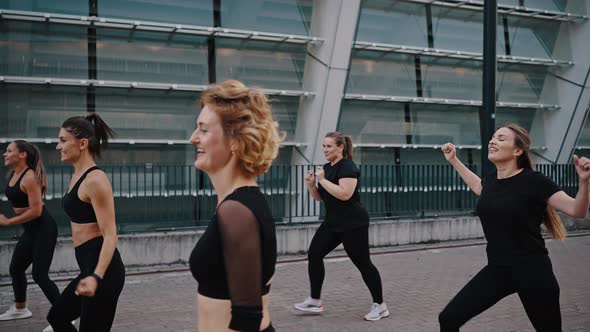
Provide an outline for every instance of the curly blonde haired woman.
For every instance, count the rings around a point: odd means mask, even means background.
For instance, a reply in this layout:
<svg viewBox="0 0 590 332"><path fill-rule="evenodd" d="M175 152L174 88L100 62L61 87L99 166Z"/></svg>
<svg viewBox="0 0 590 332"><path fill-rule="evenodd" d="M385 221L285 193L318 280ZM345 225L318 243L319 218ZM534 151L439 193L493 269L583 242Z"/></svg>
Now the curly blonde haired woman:
<svg viewBox="0 0 590 332"><path fill-rule="evenodd" d="M198 283L197 307L199 331L274 331L269 317L269 292L276 261L276 238L274 222L267 202L257 185L256 178L267 171L277 155L281 139L267 99L261 92L247 87L239 81L227 80L206 90L201 97L201 110L190 142L197 147L197 156L194 165L209 176L217 195L217 206L216 211L208 227L193 249L189 260L191 271Z"/></svg>

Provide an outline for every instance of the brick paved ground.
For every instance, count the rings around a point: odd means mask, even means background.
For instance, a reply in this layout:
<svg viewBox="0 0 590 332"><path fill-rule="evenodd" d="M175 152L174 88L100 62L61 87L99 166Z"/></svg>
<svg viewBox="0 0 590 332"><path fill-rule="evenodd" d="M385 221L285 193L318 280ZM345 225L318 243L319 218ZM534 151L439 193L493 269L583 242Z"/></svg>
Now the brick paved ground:
<svg viewBox="0 0 590 332"><path fill-rule="evenodd" d="M423 250L389 253L385 253L392 248L376 250L372 259L381 272L385 298L391 313L390 317L377 322L366 322L361 319L370 307L370 296L358 272L348 259L335 257L326 262L326 278L323 295L326 311L320 316L300 315L293 311L292 304L308 296L307 266L304 261L278 264L271 293L271 312L273 323L279 331L438 331L437 314L451 298L485 263L484 246L466 242L452 244L472 244L464 247L443 248L449 244L430 245ZM113 331L195 331L196 321L194 304L196 284L188 271L129 275L119 305ZM566 242L548 242L555 272L561 287L561 305L565 331L590 331L590 236L570 237ZM516 294L501 301L488 311L469 322L461 331L533 331ZM47 323L43 320L50 306L36 285L31 285L29 289L30 307L34 314L33 318L20 321L0 322L0 332L22 331L40 331ZM0 286L0 311L4 311L13 301L11 286ZM57 284L62 290L66 283L62 281Z"/></svg>

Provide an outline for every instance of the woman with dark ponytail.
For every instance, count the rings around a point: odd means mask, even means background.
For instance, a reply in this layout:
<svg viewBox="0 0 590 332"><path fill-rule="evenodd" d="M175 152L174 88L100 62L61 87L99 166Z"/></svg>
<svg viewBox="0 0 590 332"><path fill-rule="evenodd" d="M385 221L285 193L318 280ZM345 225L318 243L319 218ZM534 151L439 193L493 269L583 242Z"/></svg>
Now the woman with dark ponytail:
<svg viewBox="0 0 590 332"><path fill-rule="evenodd" d="M111 185L106 174L96 166L94 158L99 157L114 133L109 127L95 112L85 117L80 116L67 119L62 125L59 135L59 141L57 148L61 155L61 160L74 165L74 173L63 199L63 206L66 213L71 219L72 237L76 259L81 271L79 275L67 286L49 312L48 319L55 332L76 331L70 322L80 316L80 331L110 331L114 319L119 296L123 288L125 277L124 266L117 248L117 238L115 218L114 198Z"/></svg>
<svg viewBox="0 0 590 332"><path fill-rule="evenodd" d="M481 179L457 159L455 147L451 142L443 145L442 150L446 158L474 193L480 197L477 203L476 211L481 221L487 245L488 264L465 285L439 315L440 331L458 331L461 326L508 295L517 293L534 328L538 331L562 332L559 298L560 289L554 274L540 227L543 222L554 239L565 240L565 230L555 209L573 217L582 218L586 215L589 203L590 159L574 156L573 160L579 179L579 189L575 198L570 197L549 178L535 170L530 155L531 142L527 130L515 124L507 124L496 131L488 144L488 159L496 166L497 170Z"/></svg>
<svg viewBox="0 0 590 332"><path fill-rule="evenodd" d="M388 316L389 312L383 299L381 278L379 272L371 261L370 256L368 236L369 218L367 210L361 205L359 191L359 183L360 171L352 160L352 142L350 137L337 132L330 132L325 135L323 143L323 151L328 163L316 169L315 176L311 170L306 174L305 179L309 192L315 200L324 201L326 213L325 218L312 239L308 253L308 270L311 287L311 296L302 302L295 304L295 308L304 312L321 313L324 309L320 297L325 274L323 258L340 244L342 244L348 256L361 273L363 279L368 287L372 297L372 305L369 313L364 316L364 320L375 321Z"/></svg>
<svg viewBox="0 0 590 332"><path fill-rule="evenodd" d="M0 321L27 318L33 316L26 303L27 281L25 272L32 263L32 278L39 286L51 304L55 303L59 295L59 291L54 282L49 279L48 273L51 265L57 238L57 227L54 220L45 208L42 197L48 187L44 168L38 148L31 143L21 140L16 140L9 144L3 156L5 163L10 169L8 174L9 182L4 193L13 207L16 216L9 218L0 213L0 226L23 224L24 231L15 247L9 269L12 280L15 299L15 305L11 306L4 314L0 315Z"/></svg>

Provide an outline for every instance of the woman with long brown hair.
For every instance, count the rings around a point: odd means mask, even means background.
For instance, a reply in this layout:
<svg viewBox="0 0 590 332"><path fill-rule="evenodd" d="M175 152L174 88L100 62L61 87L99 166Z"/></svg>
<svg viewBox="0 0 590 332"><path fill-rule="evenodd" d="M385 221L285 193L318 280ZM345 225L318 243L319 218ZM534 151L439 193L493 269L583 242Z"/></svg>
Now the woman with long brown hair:
<svg viewBox="0 0 590 332"><path fill-rule="evenodd" d="M22 225L24 230L15 247L9 268L15 297L15 304L0 316L0 321L27 318L33 315L27 307L26 300L27 285L26 270L32 264L32 276L51 304L55 303L59 295L59 290L53 281L49 279L48 273L51 265L57 238L57 227L54 220L45 207L43 200L43 195L47 189L46 175L40 153L36 146L24 140L15 140L9 144L3 156L5 164L10 170L8 174L9 180L5 193L16 215L10 219L0 213L0 226Z"/></svg>
<svg viewBox="0 0 590 332"><path fill-rule="evenodd" d="M439 315L441 332L456 331L469 320L492 306L506 296L517 293L534 328L538 331L558 332L562 330L559 300L559 286L556 280L541 231L541 224L544 224L554 239L564 240L565 230L555 209L573 217L585 217L588 208L589 200L590 158L574 156L574 163L579 179L579 190L575 198L570 197L549 178L535 170L530 156L531 142L527 130L515 124L508 124L499 128L488 143L488 158L496 167L496 171L481 179L467 168L456 156L455 146L450 143L443 145L442 150L447 161L451 164L474 193L479 196L476 208L487 242L488 264L464 286Z"/></svg>

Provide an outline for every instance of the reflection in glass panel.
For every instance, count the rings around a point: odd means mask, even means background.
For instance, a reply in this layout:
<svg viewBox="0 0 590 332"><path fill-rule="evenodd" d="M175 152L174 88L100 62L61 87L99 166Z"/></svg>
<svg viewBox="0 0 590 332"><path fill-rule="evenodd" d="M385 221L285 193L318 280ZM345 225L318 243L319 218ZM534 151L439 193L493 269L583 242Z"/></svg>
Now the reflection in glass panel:
<svg viewBox="0 0 590 332"><path fill-rule="evenodd" d="M0 137L38 138L57 138L60 126L66 118L77 115L84 115L86 111L86 87L69 87L11 84L1 84L0 89L0 99L3 105L0 115Z"/></svg>
<svg viewBox="0 0 590 332"><path fill-rule="evenodd" d="M33 23L14 21L0 20L0 75L66 78L87 78L88 74L87 57L87 28L55 24Z"/></svg>
<svg viewBox="0 0 590 332"><path fill-rule="evenodd" d="M285 97L269 96L272 108L273 120L279 122L279 131L286 133L285 141L293 141L297 122L297 114L299 106L299 97Z"/></svg>
<svg viewBox="0 0 590 332"><path fill-rule="evenodd" d="M347 93L369 94L378 95L411 96L416 96L416 85L414 56L401 54L367 51L359 51L353 50L351 60L350 67L346 89Z"/></svg>
<svg viewBox="0 0 590 332"><path fill-rule="evenodd" d="M590 147L590 119L588 118L587 118L583 129L579 138L576 146L582 147L582 146L587 148L588 150ZM590 156L590 154L584 154L584 156Z"/></svg>
<svg viewBox="0 0 590 332"><path fill-rule="evenodd" d="M251 0L247 1L233 0L223 0L221 3L221 27L238 29L302 35L309 35L309 28L311 20L313 0Z"/></svg>
<svg viewBox="0 0 590 332"><path fill-rule="evenodd" d="M474 100L481 99L482 87L482 61L469 61L446 58L422 57L421 60L423 97L436 98L446 98L453 99Z"/></svg>
<svg viewBox="0 0 590 332"><path fill-rule="evenodd" d="M540 58L552 58L555 50L554 47L559 31L559 25L562 23L546 20L538 20L508 16L509 37L511 48L511 54L515 56L533 57ZM565 53L561 49L560 54Z"/></svg>
<svg viewBox="0 0 590 332"><path fill-rule="evenodd" d="M445 164L446 160L443 154L440 149L415 149L407 148L400 150L400 162L402 165L415 164L421 165L422 164Z"/></svg>
<svg viewBox="0 0 590 332"><path fill-rule="evenodd" d="M133 89L96 89L96 110L117 133L120 139L156 139L187 140L194 129L199 109L198 101L199 93L193 92L165 91Z"/></svg>
<svg viewBox="0 0 590 332"><path fill-rule="evenodd" d="M354 162L358 165L376 165L391 164L395 164L395 155L394 148L384 148L362 147L356 147L353 151L353 158Z"/></svg>
<svg viewBox="0 0 590 332"><path fill-rule="evenodd" d="M400 148L400 163L404 165L411 164L445 164L447 163L440 148L435 149L425 148ZM353 154L355 163L360 164L370 165L395 164L395 155L394 148L358 147L354 149ZM465 164L469 163L468 153L468 149L458 149L457 154L458 158ZM479 158L480 155L478 150L471 149L472 153L472 162L476 164L480 164L480 160L475 158ZM479 153L474 154L474 150Z"/></svg>
<svg viewBox="0 0 590 332"><path fill-rule="evenodd" d="M426 16L425 6L421 4L406 3L401 1L379 0L361 1L361 10L356 38L357 41L362 41L382 43L423 47L428 47Z"/></svg>
<svg viewBox="0 0 590 332"><path fill-rule="evenodd" d="M511 123L515 123L524 128L531 133L534 123L536 128L544 128L543 121L543 113L549 111L534 109L523 109L501 108L496 109L496 127L499 127L505 124ZM531 143L533 147L545 145L545 137L542 135L535 135L532 139Z"/></svg>
<svg viewBox="0 0 590 332"><path fill-rule="evenodd" d="M559 10L563 11L580 15L588 15L590 12L590 3L586 0L560 0L559 3L558 8L564 8Z"/></svg>
<svg viewBox="0 0 590 332"><path fill-rule="evenodd" d="M216 39L216 65L217 81L220 82L226 79L237 79L247 84L269 89L281 89L300 90L302 86L304 65L306 53L306 46L240 40L234 39Z"/></svg>
<svg viewBox="0 0 590 332"><path fill-rule="evenodd" d="M213 26L213 0L201 1L169 0L165 1L145 0L100 0L98 3L98 10L99 16L114 18L130 19L148 21L182 24L206 26Z"/></svg>
<svg viewBox="0 0 590 332"><path fill-rule="evenodd" d="M567 12L580 15L586 15L588 12L588 6L590 3L586 0L526 0L525 5L532 8L539 9L543 9L553 11Z"/></svg>
<svg viewBox="0 0 590 332"><path fill-rule="evenodd" d="M541 100L543 89L548 74L547 67L542 66L538 66L507 64L499 64L496 81L498 100L508 102L537 103L548 103L557 104L553 97L546 93L543 99Z"/></svg>
<svg viewBox="0 0 590 332"><path fill-rule="evenodd" d="M479 117L478 108L474 107L419 104L412 104L410 108L411 110L411 127L412 143L417 144L443 144L447 142L464 145L480 145L480 140Z"/></svg>
<svg viewBox="0 0 590 332"><path fill-rule="evenodd" d="M406 144L407 127L404 123L404 104L400 103L382 102L374 102L346 100L342 104L340 117L337 130L352 137L353 144L358 143L395 143Z"/></svg>
<svg viewBox="0 0 590 332"><path fill-rule="evenodd" d="M76 15L88 15L89 11L88 7L89 1L70 0L50 1L34 1L12 0L0 0L0 8L5 9L24 11L41 12Z"/></svg>
<svg viewBox="0 0 590 332"><path fill-rule="evenodd" d="M97 33L97 71L98 79L112 80L196 84L207 84L208 80L207 39L203 37L186 35L155 33L123 30L99 29Z"/></svg>
<svg viewBox="0 0 590 332"><path fill-rule="evenodd" d="M434 47L441 49L454 50L483 53L483 12L467 10L461 10L454 8L446 7L432 6L433 33L434 41ZM504 38L501 18L499 17L497 31L497 45L498 53L501 54L504 50Z"/></svg>

